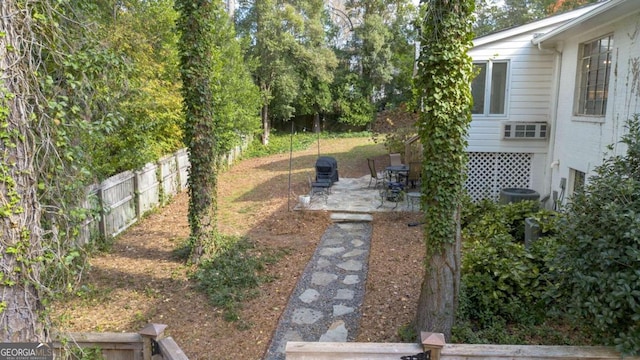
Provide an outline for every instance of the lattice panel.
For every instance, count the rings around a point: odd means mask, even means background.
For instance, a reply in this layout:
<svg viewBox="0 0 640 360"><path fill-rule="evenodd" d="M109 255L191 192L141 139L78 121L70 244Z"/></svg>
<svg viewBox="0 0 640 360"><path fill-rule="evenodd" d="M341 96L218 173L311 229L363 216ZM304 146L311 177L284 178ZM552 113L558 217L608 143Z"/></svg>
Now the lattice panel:
<svg viewBox="0 0 640 360"><path fill-rule="evenodd" d="M526 153L493 153L469 152L468 176L465 187L474 201L485 199L490 199L498 201L501 188L529 188L531 183L531 174L532 154Z"/></svg>

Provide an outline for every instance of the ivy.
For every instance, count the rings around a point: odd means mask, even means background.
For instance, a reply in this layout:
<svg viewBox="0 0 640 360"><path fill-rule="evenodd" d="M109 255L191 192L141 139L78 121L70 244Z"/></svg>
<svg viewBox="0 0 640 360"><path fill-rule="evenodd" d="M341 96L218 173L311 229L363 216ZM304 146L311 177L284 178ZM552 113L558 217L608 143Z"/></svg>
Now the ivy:
<svg viewBox="0 0 640 360"><path fill-rule="evenodd" d="M180 14L177 24L181 37L179 48L185 119L184 126L184 139L188 150L190 163L189 186L189 219L192 248L191 261L197 263L211 256L215 250L216 226L216 200L217 178L216 168L217 154L217 136L214 119L214 88L212 82L216 74L213 60L216 55L215 38L216 30L215 26L217 14L221 12L220 3L203 0L195 1L187 0L178 0L175 5Z"/></svg>
<svg viewBox="0 0 640 360"><path fill-rule="evenodd" d="M422 12L421 51L418 60L418 76L415 81L415 88L422 107L418 124L418 130L423 146L423 176L422 189L426 221L425 232L429 251L440 251L443 244L454 242L455 226L454 214L461 200L462 188L465 178L467 133L471 118L471 110L472 98L469 85L473 74L472 59L466 54L472 45L473 34L471 30L474 2L470 0L459 1L440 0L428 2Z"/></svg>

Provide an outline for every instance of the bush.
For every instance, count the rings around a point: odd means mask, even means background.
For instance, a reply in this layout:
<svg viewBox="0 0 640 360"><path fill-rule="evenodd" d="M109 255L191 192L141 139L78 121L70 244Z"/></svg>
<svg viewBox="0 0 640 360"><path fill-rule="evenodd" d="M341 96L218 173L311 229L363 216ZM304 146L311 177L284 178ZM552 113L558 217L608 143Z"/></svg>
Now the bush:
<svg viewBox="0 0 640 360"><path fill-rule="evenodd" d="M476 204L468 204L463 214L463 244L460 301L457 316L458 325L454 333L458 341L481 343L518 343L524 338L523 334L513 333L507 325L516 324L520 327L541 324L545 319L549 302L548 289L555 289L547 274L549 270L549 261L555 257L556 241L550 234L557 230L553 226L555 219L547 210L537 211L537 202L527 201L503 205L487 201L483 201ZM526 217L533 217L547 222L542 227L546 236L533 243L530 249L525 248L523 235L524 221Z"/></svg>
<svg viewBox="0 0 640 360"><path fill-rule="evenodd" d="M257 249L249 239L230 236L220 239L218 252L214 258L202 264L194 275L200 290L207 294L213 305L222 309L225 320L230 321L240 320L239 314L243 302L258 296L260 284L274 280L265 274L265 266L276 262L285 254L286 250Z"/></svg>
<svg viewBox="0 0 640 360"><path fill-rule="evenodd" d="M628 147L625 155L612 156L604 161L595 171L584 191L573 196L567 210L567 229L562 236L563 240L555 266L558 270L560 297L567 300L569 312L592 326L593 333L607 345L615 345L618 351L628 354L640 354L640 123L637 115L627 122L629 131L620 141Z"/></svg>

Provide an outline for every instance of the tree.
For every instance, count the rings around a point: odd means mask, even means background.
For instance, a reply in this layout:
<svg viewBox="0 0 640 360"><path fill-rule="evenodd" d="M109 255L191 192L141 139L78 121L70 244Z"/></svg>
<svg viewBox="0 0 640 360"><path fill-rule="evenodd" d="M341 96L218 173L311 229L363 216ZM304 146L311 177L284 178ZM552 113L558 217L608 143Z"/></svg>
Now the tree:
<svg viewBox="0 0 640 360"><path fill-rule="evenodd" d="M176 7L180 14L177 24L180 34L179 50L180 56L180 69L183 86L184 110L185 115L184 134L190 162L190 171L188 180L190 238L192 248L190 257L192 262L197 264L213 255L216 246L215 241L217 231L216 200L217 183L216 164L216 132L214 118L214 99L212 79L214 68L213 60L216 12L221 11L217 2L206 0L176 0Z"/></svg>
<svg viewBox="0 0 640 360"><path fill-rule="evenodd" d="M306 15L299 48L297 72L300 80L299 92L295 104L297 116L312 115L314 118L314 131L320 131L320 113L330 111L332 100L330 86L334 78L333 70L337 67L337 59L335 53L327 46L323 18L323 0L308 0L299 2L300 9Z"/></svg>
<svg viewBox="0 0 640 360"><path fill-rule="evenodd" d="M341 35L347 32L350 36L348 41L335 41L337 54L340 60L334 88L335 110L340 122L352 125L367 125L373 120L375 112L389 106L395 106L409 98L415 53L414 42L415 36L410 25L415 15L415 8L410 1L400 0L396 1L386 0L352 0L345 3L345 12L339 12L343 16L348 15L349 24L353 25L349 32L343 31L335 34Z"/></svg>
<svg viewBox="0 0 640 360"><path fill-rule="evenodd" d="M106 88L109 96L117 101L117 112L112 114L112 127L95 137L91 149L95 174L101 179L124 170L140 168L145 164L183 147L181 126L184 120L181 111L180 77L178 72L177 35L175 29L177 13L173 7L174 0L141 1L137 0L111 0L103 2L87 2L82 4L87 21L97 25L102 45L123 61L118 69L111 67L113 76L119 73L122 80ZM102 108L95 117L108 115Z"/></svg>
<svg viewBox="0 0 640 360"><path fill-rule="evenodd" d="M0 187L0 242L2 270L0 280L3 296L0 305L0 341L47 341L47 320L43 305L49 299L73 288L82 274L84 259L77 240L81 225L91 212L83 206L90 174L85 150L91 140L91 134L103 126L103 118L92 118L93 110L100 105L105 112L111 112L110 103L100 96L98 88L105 84L98 79L109 79L108 66L110 59L91 35L94 28L77 17L77 9L60 2L10 0L0 3ZM77 71L85 65L91 65L82 72Z"/></svg>
<svg viewBox="0 0 640 360"><path fill-rule="evenodd" d="M244 60L241 44L236 35L233 23L226 12L218 12L216 18L215 42L213 56L214 71L212 84L214 93L214 111L216 115L214 119L217 136L216 146L217 154L221 156L228 153L236 146L240 145L244 136L258 133L260 129L260 119L259 115L261 105L259 88L253 83L249 69Z"/></svg>
<svg viewBox="0 0 640 360"><path fill-rule="evenodd" d="M476 0L476 20L474 26L474 30L477 36L481 36L508 28L522 25L529 22L535 21L554 14L575 9L586 4L595 2L599 0L504 0L500 1L494 0Z"/></svg>
<svg viewBox="0 0 640 360"><path fill-rule="evenodd" d="M466 53L472 45L472 15L474 8L474 0L429 0L422 4L421 49L418 60L418 72L416 82L416 91L421 104L418 130L423 146L423 163L422 204L425 211L425 241L426 245L425 270L417 312L417 331L443 332L450 339L456 311L460 279L460 206L466 163L466 139L471 117L471 97L470 86L473 70L471 58Z"/></svg>
<svg viewBox="0 0 640 360"><path fill-rule="evenodd" d="M42 239L42 230L40 222L40 206L37 195L37 173L33 162L34 150L37 145L29 129L33 122L34 108L38 92L33 89L34 81L32 77L36 70L38 60L28 55L29 43L34 37L31 29L32 15L29 7L14 0L3 0L0 6L0 191L1 266L0 287L2 298L0 305L0 342L46 341L45 325L37 310L41 310L40 275L44 264L39 258L43 256Z"/></svg>
<svg viewBox="0 0 640 360"><path fill-rule="evenodd" d="M271 117L291 118L294 108L290 105L298 94L298 86L294 65L296 50L296 44L295 37L301 25L301 20L297 15L295 9L288 3L279 4L273 0L256 0L241 3L238 13L238 31L245 40L249 47L247 53L248 61L255 64L253 71L254 80L260 90L261 96L262 141L264 145L268 144L271 128Z"/></svg>

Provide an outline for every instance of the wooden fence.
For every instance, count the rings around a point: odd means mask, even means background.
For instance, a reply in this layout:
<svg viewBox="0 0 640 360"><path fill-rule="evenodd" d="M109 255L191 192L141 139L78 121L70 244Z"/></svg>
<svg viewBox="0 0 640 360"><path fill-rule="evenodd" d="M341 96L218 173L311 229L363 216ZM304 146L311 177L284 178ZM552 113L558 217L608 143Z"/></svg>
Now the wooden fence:
<svg viewBox="0 0 640 360"><path fill-rule="evenodd" d="M84 207L88 209L99 209L97 213L86 221L81 231L79 242L83 244L89 243L92 239L103 238L108 239L118 235L140 219L145 213L158 207L166 205L171 198L187 188L189 161L187 149L181 149L175 153L162 158L155 163L148 163L142 169L135 171L126 171L113 176L96 185L89 187L88 194ZM252 139L245 136L242 145L235 148L223 157L223 166L229 166L238 159Z"/></svg>
<svg viewBox="0 0 640 360"><path fill-rule="evenodd" d="M188 360L188 358L171 337L164 337L164 331L167 326L162 324L149 324L138 333L69 333L59 336L54 343L54 347L56 354L56 358L66 358L60 355L72 351L82 351L82 349L95 349L101 353L103 358L109 360Z"/></svg>

